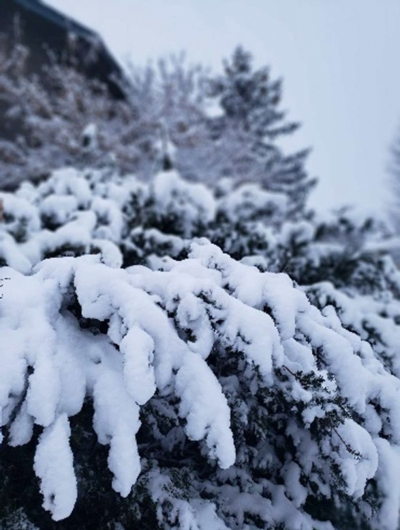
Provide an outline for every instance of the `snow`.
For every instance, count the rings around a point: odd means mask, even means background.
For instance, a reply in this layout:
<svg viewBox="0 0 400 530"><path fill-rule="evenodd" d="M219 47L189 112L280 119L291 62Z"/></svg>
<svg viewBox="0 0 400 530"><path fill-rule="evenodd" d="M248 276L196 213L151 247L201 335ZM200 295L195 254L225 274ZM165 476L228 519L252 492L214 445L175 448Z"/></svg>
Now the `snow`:
<svg viewBox="0 0 400 530"><path fill-rule="evenodd" d="M65 224L71 219L72 215L78 208L78 202L75 196L69 195L50 195L45 197L40 206L40 213L59 225Z"/></svg>
<svg viewBox="0 0 400 530"><path fill-rule="evenodd" d="M128 393L135 401L138 405L143 405L154 395L156 388L155 378L153 366L154 352L154 342L150 335L143 331L138 325L131 327L120 343L120 350L124 357L124 378Z"/></svg>
<svg viewBox="0 0 400 530"><path fill-rule="evenodd" d="M64 168L53 172L50 178L36 187L25 184L14 194L0 194L3 199L6 222L0 225L0 237L4 242L0 247L0 255L9 265L25 274L44 258L53 255L79 255L83 253L100 252L103 256L104 262L116 268L122 264L121 248L129 248L140 257L150 249L158 248L161 255L177 256L188 246L188 240L202 228L207 227L218 238L218 220L232 221L239 214L244 221L254 225L252 229L265 244L271 249L278 244L273 227L278 227L283 219L287 210L287 201L285 195L264 190L254 184L244 184L218 198L206 185L186 182L174 171L158 173L152 182L145 184L133 176L120 177L114 174L111 180L107 171L95 170L81 171L71 168ZM229 243L233 248L240 243L233 240ZM260 223L261 219L272 226L267 227ZM228 244L230 235L224 234Z"/></svg>
<svg viewBox="0 0 400 530"><path fill-rule="evenodd" d="M39 195L46 196L53 193L57 196L69 196L70 195L76 197L79 207L87 207L91 200L91 193L88 181L80 176L79 172L70 167L65 168L54 171L51 179L39 185L38 190Z"/></svg>
<svg viewBox="0 0 400 530"><path fill-rule="evenodd" d="M391 446L387 440L381 438L375 441L379 456L379 465L377 475L377 481L384 494L381 511L379 515L378 524L382 530L390 530L398 527L399 523L400 503L400 490L398 477L400 472L400 463L399 458L400 450L399 446Z"/></svg>
<svg viewBox="0 0 400 530"><path fill-rule="evenodd" d="M256 184L244 184L222 199L220 206L231 221L238 218L242 221L254 219L268 221L275 217L282 219L287 212L288 206L288 200L286 195L282 193L272 192L262 189Z"/></svg>
<svg viewBox="0 0 400 530"><path fill-rule="evenodd" d="M221 468L225 469L234 464L236 457L233 436L230 427L230 411L226 400L222 393L218 381L202 360L201 358L193 354L187 354L184 358L183 363L176 376L175 390L181 401L179 411L180 415L187 420L186 433L191 440L200 440L204 438L209 449L209 456L217 459Z"/></svg>
<svg viewBox="0 0 400 530"><path fill-rule="evenodd" d="M0 256L8 265L14 269L23 273L27 274L31 271L32 265L31 263L17 248L14 241L10 235L5 233L0 233Z"/></svg>
<svg viewBox="0 0 400 530"><path fill-rule="evenodd" d="M57 521L64 519L70 515L73 509L77 496L77 487L76 480L73 468L73 458L69 443L70 429L66 413L58 417L56 421L45 429L39 440L35 455L34 464L35 472L42 482L40 488L44 498L43 506L46 510L51 511L53 519Z"/></svg>
<svg viewBox="0 0 400 530"><path fill-rule="evenodd" d="M367 480L375 476L378 466L378 450L371 437L360 425L349 419L337 429L338 434L341 438L339 444L339 453L341 453L341 457L337 464L342 468L342 472L347 484L348 493L356 498L361 497L363 494ZM355 457L349 453L345 443L361 456Z"/></svg>
<svg viewBox="0 0 400 530"><path fill-rule="evenodd" d="M93 395L95 412L93 421L93 425L100 443L110 446L108 465L114 476L112 484L114 490L124 497L128 496L140 472L140 461L135 436L140 426L139 415L139 408L132 398L126 393L120 373L104 369L100 373L94 386Z"/></svg>
<svg viewBox="0 0 400 530"><path fill-rule="evenodd" d="M182 180L176 172L169 171L159 173L154 180L154 196L157 209L160 214L167 214L169 211L178 217L185 213L185 221L187 225L184 229L187 237L192 230L192 226L199 218L206 222L212 219L215 214L215 200L211 191L207 187L202 184L189 184Z"/></svg>

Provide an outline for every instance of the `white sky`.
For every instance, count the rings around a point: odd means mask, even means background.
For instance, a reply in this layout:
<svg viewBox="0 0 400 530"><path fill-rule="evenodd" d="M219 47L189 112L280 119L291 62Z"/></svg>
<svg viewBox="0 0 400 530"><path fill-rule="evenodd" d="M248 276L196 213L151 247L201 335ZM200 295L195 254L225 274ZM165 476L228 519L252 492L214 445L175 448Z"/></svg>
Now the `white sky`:
<svg viewBox="0 0 400 530"><path fill-rule="evenodd" d="M284 77L283 107L289 111L289 117L304 124L289 147L302 148L308 146L313 148L308 165L311 174L320 177L319 185L312 197L312 205L322 208L354 203L369 209L382 209L388 197L386 168L388 161L388 150L400 120L400 0L46 0L49 4L72 16L101 34L111 51L120 59L130 56L134 62L143 64L149 59L186 49L189 60L203 62L218 70L223 57L229 56L236 45L240 43L253 53L258 65L270 64L274 77Z"/></svg>

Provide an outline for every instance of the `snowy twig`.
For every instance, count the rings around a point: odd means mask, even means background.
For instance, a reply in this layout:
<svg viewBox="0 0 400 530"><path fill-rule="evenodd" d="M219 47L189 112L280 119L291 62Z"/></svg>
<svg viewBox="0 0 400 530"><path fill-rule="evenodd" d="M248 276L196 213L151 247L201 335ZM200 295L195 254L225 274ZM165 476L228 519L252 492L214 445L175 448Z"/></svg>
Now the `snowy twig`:
<svg viewBox="0 0 400 530"><path fill-rule="evenodd" d="M353 455L355 454L355 452L350 445L348 445L340 434L335 427L332 427L333 430L336 434L345 447L348 452Z"/></svg>
<svg viewBox="0 0 400 530"><path fill-rule="evenodd" d="M284 368L292 375L296 378L296 374L290 369L286 366L284 364L283 367Z"/></svg>
<svg viewBox="0 0 400 530"><path fill-rule="evenodd" d="M345 447L347 451L351 454L353 454L355 453L353 449L348 445L340 434L335 427L332 427L332 429L336 434ZM294 372L289 368L287 366L283 365L283 369L284 368L292 375L297 379L299 379L298 378Z"/></svg>
<svg viewBox="0 0 400 530"><path fill-rule="evenodd" d="M10 278L0 278L0 288L2 288L4 284L3 282L6 281L10 280ZM3 297L3 294L0 294L0 301Z"/></svg>

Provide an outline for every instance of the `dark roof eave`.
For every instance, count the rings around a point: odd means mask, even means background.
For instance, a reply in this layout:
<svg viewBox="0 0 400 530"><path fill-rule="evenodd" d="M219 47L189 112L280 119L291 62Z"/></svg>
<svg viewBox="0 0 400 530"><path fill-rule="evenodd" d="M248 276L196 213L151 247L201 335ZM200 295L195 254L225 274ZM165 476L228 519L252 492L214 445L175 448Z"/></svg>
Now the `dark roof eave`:
<svg viewBox="0 0 400 530"><path fill-rule="evenodd" d="M14 0L14 3L26 10L34 13L54 24L58 25L62 29L66 31L72 32L87 39L94 39L101 40L97 33L90 30L84 26L69 18L63 15L53 8L44 4L38 0Z"/></svg>

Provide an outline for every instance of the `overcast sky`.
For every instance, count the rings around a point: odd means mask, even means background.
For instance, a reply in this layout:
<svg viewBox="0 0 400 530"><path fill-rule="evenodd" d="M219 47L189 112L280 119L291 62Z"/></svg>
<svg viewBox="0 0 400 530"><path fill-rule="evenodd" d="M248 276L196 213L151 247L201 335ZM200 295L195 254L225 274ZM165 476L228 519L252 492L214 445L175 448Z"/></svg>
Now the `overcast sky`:
<svg viewBox="0 0 400 530"><path fill-rule="evenodd" d="M239 42L253 53L258 65L270 64L273 76L284 77L283 107L289 111L290 118L301 121L303 125L290 147L312 146L313 150L308 165L311 174L319 177L320 183L312 198L312 204L323 208L355 203L370 209L382 209L388 197L386 168L389 147L400 121L400 0L46 0L52 5L97 31L104 39L111 51L122 61L129 55L134 62L144 64L148 59L185 49L190 60L203 62L218 70L223 57L228 56Z"/></svg>

